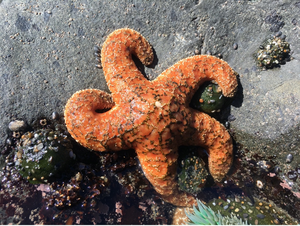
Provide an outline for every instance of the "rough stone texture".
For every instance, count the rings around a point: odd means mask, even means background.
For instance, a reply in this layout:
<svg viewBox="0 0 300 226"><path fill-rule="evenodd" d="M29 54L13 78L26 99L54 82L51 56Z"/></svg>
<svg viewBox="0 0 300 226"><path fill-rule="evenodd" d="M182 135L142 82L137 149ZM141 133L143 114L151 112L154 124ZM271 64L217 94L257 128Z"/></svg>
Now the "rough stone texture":
<svg viewBox="0 0 300 226"><path fill-rule="evenodd" d="M152 1L86 1L72 1L18 0L14 1L2 0L0 4L0 26L2 31L0 35L0 66L1 70L0 77L1 95L0 106L0 144L3 145L7 136L9 122L16 119L23 119L30 125L35 118L42 116L50 117L53 110L62 114L67 99L76 91L87 88L97 88L108 91L102 70L96 69L93 48L95 44L101 45L109 33L121 27L130 27L142 33L153 46L156 54L156 65L152 68L145 68L145 73L150 79L155 77L181 59L193 55L196 49L203 55L209 51L213 54L222 54L224 59L240 74L241 83L239 96L233 104L231 112L237 119L230 124L236 133L237 141L243 144L251 150L268 156L277 154L277 164L284 164L287 153L292 153L294 157L293 163L281 166L287 170L295 168L300 161L299 154L300 90L300 60L299 24L300 2L292 0L269 0L237 1L233 0L197 1L167 1L163 3ZM291 46L293 60L278 68L265 71L259 71L253 58L253 53L267 36L278 31L282 32ZM232 47L235 42L239 45L237 51Z"/></svg>

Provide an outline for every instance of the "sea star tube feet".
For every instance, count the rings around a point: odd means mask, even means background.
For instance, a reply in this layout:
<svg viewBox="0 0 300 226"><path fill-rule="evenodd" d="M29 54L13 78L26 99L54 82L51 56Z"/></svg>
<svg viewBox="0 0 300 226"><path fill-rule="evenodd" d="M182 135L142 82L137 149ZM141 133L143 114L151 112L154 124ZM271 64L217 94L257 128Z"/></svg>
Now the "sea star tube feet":
<svg viewBox="0 0 300 226"><path fill-rule="evenodd" d="M100 90L93 89L83 90L75 93L68 101L65 108L65 119L67 128L74 139L82 145L96 151L115 151L131 148L135 149L145 175L159 194L167 201L177 206L191 206L195 201L194 196L178 190L177 171L178 145L192 145L205 147L209 154L208 160L210 172L215 181L221 181L230 169L233 158L233 149L231 137L223 125L206 114L190 108L189 104L192 97L202 83L206 81L215 80L222 90L224 96L233 97L237 89L237 81L236 74L225 61L212 56L199 55L183 59L165 71L153 81L148 81L138 69L132 59L132 55L136 55L143 64L150 65L153 59L153 54L151 46L142 35L132 29L119 29L110 34L104 44L101 53L101 60L105 77L112 95Z"/></svg>

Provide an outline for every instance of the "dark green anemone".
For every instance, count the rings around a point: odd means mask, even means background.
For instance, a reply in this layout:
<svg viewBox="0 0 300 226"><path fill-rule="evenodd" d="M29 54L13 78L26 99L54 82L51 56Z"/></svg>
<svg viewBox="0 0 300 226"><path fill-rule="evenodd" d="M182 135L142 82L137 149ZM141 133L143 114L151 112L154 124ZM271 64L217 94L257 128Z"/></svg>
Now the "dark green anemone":
<svg viewBox="0 0 300 226"><path fill-rule="evenodd" d="M210 82L206 82L197 90L193 97L191 101L191 107L203 112L210 113L218 112L223 107L226 100L226 99L223 95L221 89L218 84L217 84Z"/></svg>
<svg viewBox="0 0 300 226"><path fill-rule="evenodd" d="M205 167L205 163L204 162L201 158L196 155L186 147L187 151L188 154L181 154L179 159L181 171L178 174L178 180L179 188L183 191L185 191L192 194L196 194L201 191L205 184L208 173Z"/></svg>
<svg viewBox="0 0 300 226"><path fill-rule="evenodd" d="M73 161L75 159L75 155L72 150L72 145L70 140L68 136L59 131L55 131L50 129L42 129L35 132L28 132L23 135L20 140L16 148L14 158L16 167L19 171L20 174L32 184L47 183L49 178L56 176L68 169L70 165Z"/></svg>

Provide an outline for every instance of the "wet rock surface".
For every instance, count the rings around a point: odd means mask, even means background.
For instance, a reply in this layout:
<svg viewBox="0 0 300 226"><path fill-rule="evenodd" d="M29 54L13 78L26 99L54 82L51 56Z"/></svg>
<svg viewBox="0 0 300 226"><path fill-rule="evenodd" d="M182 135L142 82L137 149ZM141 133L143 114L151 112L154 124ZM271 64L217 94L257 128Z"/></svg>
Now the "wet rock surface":
<svg viewBox="0 0 300 226"><path fill-rule="evenodd" d="M0 55L2 97L1 102L1 140L3 145L8 123L14 119L23 118L30 122L38 115L49 115L55 110L61 114L66 101L75 91L86 88L98 88L108 91L102 72L94 67L93 45L101 45L109 33L120 27L129 27L140 31L151 43L156 53L156 63L154 68L144 68L146 75L152 79L179 60L194 54L195 50L202 54L210 52L214 55L220 54L241 75L240 95L231 111L238 118L233 125L237 129L254 135L258 132L265 138L275 139L282 133L287 133L300 119L299 99L300 93L296 88L299 84L299 45L298 38L299 32L297 16L300 10L299 5L294 2L253 1L241 2L219 0L214 2L196 1L159 4L150 1L140 2L136 4L121 1L117 3L105 2L70 1L62 5L41 1L30 2L18 1L3 1L0 6L3 31L1 35L1 57ZM253 54L270 34L275 35L273 25L280 30L290 44L293 60L278 68L271 70L261 71L257 68L253 59ZM238 49L231 48L233 44L238 44Z"/></svg>
<svg viewBox="0 0 300 226"><path fill-rule="evenodd" d="M62 3L41 0L29 1L15 1L1 0L0 5L0 26L2 30L0 37L0 66L1 70L0 79L1 92L0 107L0 128L1 164L4 165L5 156L10 150L7 144L13 132L8 129L9 123L15 120L22 120L31 126L36 119L46 116L50 118L55 110L61 116L68 98L76 91L87 88L96 88L108 91L102 70L95 67L96 62L93 49L95 45L101 45L109 34L114 30L126 26L141 32L152 45L156 54L154 67L140 67L149 79L154 79L163 71L182 59L197 54L208 54L219 55L233 67L240 75L239 92L228 111L236 120L230 120L230 129L237 143L242 144L244 149L250 151L246 155L250 158L258 154L260 158L256 161L268 161L272 158L273 170L285 184L286 188L299 193L300 159L299 155L300 91L300 62L299 21L300 3L292 0L282 1L261 0L245 1L165 1L164 4L152 1L66 1ZM278 36L279 32L286 36L285 40L289 43L291 60L275 68L263 70L257 66L253 55L266 38L271 35ZM289 154L293 156L292 161L286 162Z"/></svg>

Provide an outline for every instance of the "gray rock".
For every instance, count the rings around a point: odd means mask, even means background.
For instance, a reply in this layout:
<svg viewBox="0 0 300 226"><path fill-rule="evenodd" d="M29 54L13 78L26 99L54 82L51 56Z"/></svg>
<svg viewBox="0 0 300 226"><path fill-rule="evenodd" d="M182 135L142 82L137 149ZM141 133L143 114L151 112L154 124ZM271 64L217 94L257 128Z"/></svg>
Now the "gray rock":
<svg viewBox="0 0 300 226"><path fill-rule="evenodd" d="M285 158L289 152L295 157L289 167L295 167L300 158L297 154L300 143L298 138L300 118L300 52L299 31L296 19L300 11L299 5L292 0L278 1L269 0L235 1L218 0L212 1L170 1L159 2L142 0L134 3L123 0L117 1L75 1L67 0L62 3L42 0L35 2L24 0L1 0L0 5L0 50L0 88L1 92L0 107L0 146L4 146L7 135L6 129L10 121L21 118L27 121L29 125L39 117L49 117L55 111L62 115L67 100L76 91L88 88L96 88L108 91L102 70L95 68L95 58L93 48L96 44L100 46L113 30L123 27L129 27L141 32L153 46L156 56L154 67L144 69L146 76L152 79L181 59L194 55L196 50L202 54L209 52L214 55L220 54L240 75L240 88L230 112L236 119L231 122L231 127L235 132L237 142L241 143L252 152L266 156L277 155L276 163L282 170L281 176L286 173ZM291 46L293 59L280 67L264 71L258 69L252 55L267 36L281 31ZM232 48L234 43L238 43L238 49Z"/></svg>

